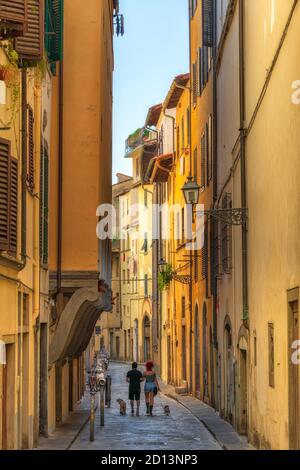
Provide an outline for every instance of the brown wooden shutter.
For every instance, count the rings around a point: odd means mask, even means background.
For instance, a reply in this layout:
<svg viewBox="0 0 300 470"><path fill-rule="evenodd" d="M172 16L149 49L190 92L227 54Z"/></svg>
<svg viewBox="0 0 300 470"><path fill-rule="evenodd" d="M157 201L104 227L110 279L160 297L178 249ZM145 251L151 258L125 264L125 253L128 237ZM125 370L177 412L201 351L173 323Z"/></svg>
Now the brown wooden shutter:
<svg viewBox="0 0 300 470"><path fill-rule="evenodd" d="M204 133L201 139L201 188L205 189L206 177L206 137L205 133Z"/></svg>
<svg viewBox="0 0 300 470"><path fill-rule="evenodd" d="M0 138L0 250L5 251L9 250L9 184L10 162L10 142Z"/></svg>
<svg viewBox="0 0 300 470"><path fill-rule="evenodd" d="M21 58L30 61L41 60L43 56L44 42L44 0L28 0L28 10L27 27L27 31L23 36L16 39L16 50Z"/></svg>
<svg viewBox="0 0 300 470"><path fill-rule="evenodd" d="M27 0L0 0L0 33L1 37L12 37L24 34L26 25L27 15Z"/></svg>
<svg viewBox="0 0 300 470"><path fill-rule="evenodd" d="M10 199L9 222L9 251L15 255L17 254L17 230L18 208L18 162L15 158L11 157L10 162L11 166L10 173Z"/></svg>
<svg viewBox="0 0 300 470"><path fill-rule="evenodd" d="M34 187L34 119L33 110L29 105L28 110L28 160L27 175L27 179L28 185L30 190L33 191Z"/></svg>

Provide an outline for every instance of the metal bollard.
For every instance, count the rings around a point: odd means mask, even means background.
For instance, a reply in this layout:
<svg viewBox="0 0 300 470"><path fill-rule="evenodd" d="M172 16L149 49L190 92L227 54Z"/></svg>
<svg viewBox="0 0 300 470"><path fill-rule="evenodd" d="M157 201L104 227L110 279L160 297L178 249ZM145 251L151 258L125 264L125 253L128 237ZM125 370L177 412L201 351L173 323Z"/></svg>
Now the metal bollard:
<svg viewBox="0 0 300 470"><path fill-rule="evenodd" d="M91 394L91 405L90 422L90 441L93 442L94 440L95 419L95 395L93 394Z"/></svg>
<svg viewBox="0 0 300 470"><path fill-rule="evenodd" d="M103 427L104 427L104 406L105 398L104 400L105 390L105 385L100 387L100 426Z"/></svg>
<svg viewBox="0 0 300 470"><path fill-rule="evenodd" d="M111 406L111 387L112 381L111 376L107 375L106 379L105 396L105 404L109 409Z"/></svg>

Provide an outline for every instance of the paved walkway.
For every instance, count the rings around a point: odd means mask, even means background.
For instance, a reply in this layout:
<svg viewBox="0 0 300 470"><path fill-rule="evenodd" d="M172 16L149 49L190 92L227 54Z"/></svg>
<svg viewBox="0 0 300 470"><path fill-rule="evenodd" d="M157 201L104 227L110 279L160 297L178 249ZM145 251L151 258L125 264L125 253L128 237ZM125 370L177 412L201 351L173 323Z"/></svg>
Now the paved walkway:
<svg viewBox="0 0 300 470"><path fill-rule="evenodd" d="M85 397L79 410L73 413L66 424L59 427L49 439L41 439L38 449L43 450L61 449L84 450L198 450L247 449L252 448L233 429L229 424L224 421L209 407L192 397L176 395L174 388L162 383L161 387L162 391L156 398L153 418L146 416L144 399L142 395L141 417L130 416L130 407L128 403L128 415L124 417L119 415L119 407L115 400L119 398L127 400L128 396L128 388L125 378L129 365L112 363L108 369L113 381L112 392L112 407L105 410L105 427L101 429L99 412L96 413L95 428L95 442L89 442L89 394ZM163 408L168 403L171 413L170 417L165 416Z"/></svg>
<svg viewBox="0 0 300 470"><path fill-rule="evenodd" d="M215 410L197 399L189 395L177 395L174 387L165 384L161 382L160 386L162 391L165 395L175 400L191 412L209 431L215 438L221 447L225 450L255 450L253 446L249 444L246 437L239 435L229 423L221 418Z"/></svg>

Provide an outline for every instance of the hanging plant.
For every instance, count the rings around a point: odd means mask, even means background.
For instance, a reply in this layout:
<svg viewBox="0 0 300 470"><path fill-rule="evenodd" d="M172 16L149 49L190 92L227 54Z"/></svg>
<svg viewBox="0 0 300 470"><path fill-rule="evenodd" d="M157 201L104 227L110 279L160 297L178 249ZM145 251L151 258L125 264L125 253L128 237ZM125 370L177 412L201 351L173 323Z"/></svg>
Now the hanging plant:
<svg viewBox="0 0 300 470"><path fill-rule="evenodd" d="M11 112L11 116L9 122L5 124L1 119L1 124L5 127L10 127L15 118L20 102L20 79L18 66L19 58L18 53L14 50L12 41L9 41L6 48L6 52L8 60L5 65L0 65L0 77L5 83L7 88L10 92L11 100L11 106L9 109Z"/></svg>
<svg viewBox="0 0 300 470"><path fill-rule="evenodd" d="M159 273L158 276L158 287L160 291L161 292L162 292L168 289L173 278L173 269L171 264L167 264L167 265L164 271Z"/></svg>

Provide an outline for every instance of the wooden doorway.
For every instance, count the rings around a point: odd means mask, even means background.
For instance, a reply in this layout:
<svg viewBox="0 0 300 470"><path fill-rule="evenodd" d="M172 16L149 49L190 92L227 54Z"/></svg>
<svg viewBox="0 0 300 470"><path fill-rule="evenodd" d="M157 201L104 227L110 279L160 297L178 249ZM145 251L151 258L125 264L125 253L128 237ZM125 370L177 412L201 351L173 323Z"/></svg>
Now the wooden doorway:
<svg viewBox="0 0 300 470"><path fill-rule="evenodd" d="M15 398L15 344L6 344L6 363L3 367L2 392L2 450L15 450L15 425L14 421L15 413L15 406L14 402Z"/></svg>
<svg viewBox="0 0 300 470"><path fill-rule="evenodd" d="M298 302L299 294L299 290L297 289L289 293L288 312L288 356L289 378L289 446L291 450L300 450L300 444L300 381L299 366L296 355L298 356L297 352L299 348L297 341L299 341L299 300Z"/></svg>
<svg viewBox="0 0 300 470"><path fill-rule="evenodd" d="M200 363L200 335L198 307L198 305L197 304L195 308L194 333L194 344L195 366L195 387L196 395L200 400L201 387L201 383L200 376L201 378Z"/></svg>

